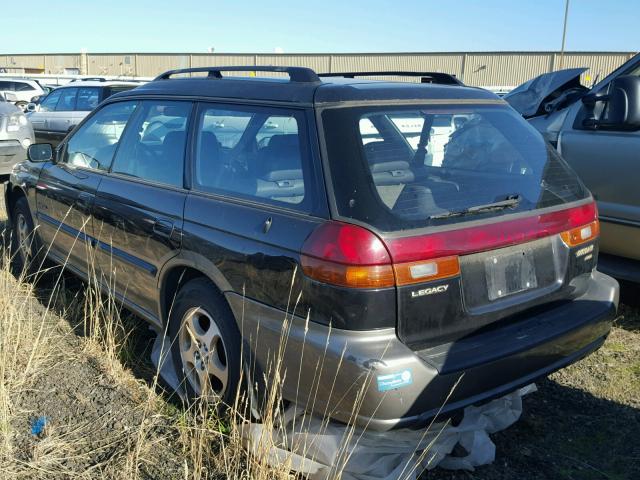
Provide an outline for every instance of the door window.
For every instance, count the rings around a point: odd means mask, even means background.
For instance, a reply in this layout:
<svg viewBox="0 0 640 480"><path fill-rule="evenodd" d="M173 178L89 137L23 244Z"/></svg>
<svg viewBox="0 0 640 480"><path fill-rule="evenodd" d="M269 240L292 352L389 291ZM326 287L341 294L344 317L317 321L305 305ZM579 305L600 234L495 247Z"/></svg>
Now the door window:
<svg viewBox="0 0 640 480"><path fill-rule="evenodd" d="M303 112L265 107L225 107L207 106L199 113L195 165L195 188L206 191L223 192L277 204L301 205L305 198L305 184L303 172L304 144L301 133L304 120Z"/></svg>
<svg viewBox="0 0 640 480"><path fill-rule="evenodd" d="M192 107L191 102L159 101L146 101L141 103L139 112L125 134L113 164L112 172L179 187L183 186L184 159L187 140L187 125Z"/></svg>
<svg viewBox="0 0 640 480"><path fill-rule="evenodd" d="M136 107L136 102L118 102L104 107L86 121L68 141L64 150L62 162L72 166L105 170L109 169L117 146L127 123Z"/></svg>
<svg viewBox="0 0 640 480"><path fill-rule="evenodd" d="M54 90L41 102L40 107L40 111L47 112L54 111L62 93L62 90Z"/></svg>
<svg viewBox="0 0 640 480"><path fill-rule="evenodd" d="M96 108L99 103L99 99L100 89L96 87L87 87L78 89L76 104L76 111L91 111Z"/></svg>
<svg viewBox="0 0 640 480"><path fill-rule="evenodd" d="M76 103L77 88L66 88L61 90L61 95L59 100L56 106L55 111L74 111Z"/></svg>
<svg viewBox="0 0 640 480"><path fill-rule="evenodd" d="M34 91L35 89L33 86L27 83L19 82L15 82L15 91Z"/></svg>

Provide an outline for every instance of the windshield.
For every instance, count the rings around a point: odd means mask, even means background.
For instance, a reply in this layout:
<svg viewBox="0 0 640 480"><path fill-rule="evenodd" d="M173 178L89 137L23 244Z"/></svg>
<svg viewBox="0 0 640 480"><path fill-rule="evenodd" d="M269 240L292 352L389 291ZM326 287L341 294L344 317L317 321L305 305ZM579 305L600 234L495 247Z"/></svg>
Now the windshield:
<svg viewBox="0 0 640 480"><path fill-rule="evenodd" d="M559 156L527 122L512 109L502 105L485 106L441 107L426 106L394 107L366 107L327 109L322 115L330 169L338 215L365 222L383 231L394 231L455 222L547 207L586 198L588 193L576 176Z"/></svg>

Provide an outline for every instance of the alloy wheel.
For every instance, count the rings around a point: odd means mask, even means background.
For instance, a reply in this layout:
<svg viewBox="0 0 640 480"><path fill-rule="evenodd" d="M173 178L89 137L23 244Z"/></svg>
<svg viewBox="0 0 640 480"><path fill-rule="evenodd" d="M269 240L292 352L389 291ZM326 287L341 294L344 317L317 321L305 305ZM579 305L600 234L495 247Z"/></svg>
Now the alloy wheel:
<svg viewBox="0 0 640 480"><path fill-rule="evenodd" d="M16 229L18 245L18 251L22 261L25 266L30 260L31 252L30 235L29 226L26 217L22 213L18 213L16 220Z"/></svg>
<svg viewBox="0 0 640 480"><path fill-rule="evenodd" d="M185 375L196 395L209 400L215 400L223 397L227 388L229 373L227 361L227 350L219 328L212 316L205 310L199 307L188 309L182 319L179 340L180 354Z"/></svg>

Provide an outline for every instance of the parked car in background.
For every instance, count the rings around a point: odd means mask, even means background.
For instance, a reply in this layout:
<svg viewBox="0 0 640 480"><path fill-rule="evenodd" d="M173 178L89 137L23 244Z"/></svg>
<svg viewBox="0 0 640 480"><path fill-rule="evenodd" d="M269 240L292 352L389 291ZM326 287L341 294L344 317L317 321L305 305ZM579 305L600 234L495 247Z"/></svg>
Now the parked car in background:
<svg viewBox="0 0 640 480"><path fill-rule="evenodd" d="M38 105L29 105L27 115L33 127L37 141L50 143L55 146L101 102L112 95L121 92L137 87L141 83L133 82L88 80L73 82L52 90Z"/></svg>
<svg viewBox="0 0 640 480"><path fill-rule="evenodd" d="M282 397L318 413L379 430L424 423L435 415L503 395L582 358L603 345L618 305L617 281L597 271L598 221L593 197L552 147L503 101L485 90L461 86L324 78L307 68L246 66L199 68L168 72L140 88L111 97L89 116L53 151L49 144L32 145L29 160L14 168L5 201L14 230L21 266L38 265L42 253L84 278L90 276L171 340L171 359L189 396L233 403L243 370L251 375L247 388L261 385L279 351L283 354ZM450 138L437 163L427 157L431 135ZM288 74L289 78L233 77L236 71Z"/></svg>
<svg viewBox="0 0 640 480"><path fill-rule="evenodd" d="M1 77L0 80L0 92L8 92L12 93L15 99L13 101L17 107L24 111L26 110L26 107L33 97L41 95L45 93L45 91L37 81L25 79L16 79Z"/></svg>
<svg viewBox="0 0 640 480"><path fill-rule="evenodd" d="M545 74L528 81L503 97L553 144L591 191L597 201L601 226L599 270L621 279L640 282L640 183L640 55L636 55L590 89L581 84L580 78L587 68L575 68Z"/></svg>
<svg viewBox="0 0 640 480"><path fill-rule="evenodd" d="M41 102L50 92L59 87L58 85L50 85L40 84L44 92L43 94L32 97L32 99L24 110L27 111L35 111L36 109L35 107L41 103Z"/></svg>
<svg viewBox="0 0 640 480"><path fill-rule="evenodd" d="M0 181L6 180L15 164L24 160L27 158L27 149L34 141L34 134L31 126L24 114L18 107L6 101L3 95L0 95Z"/></svg>

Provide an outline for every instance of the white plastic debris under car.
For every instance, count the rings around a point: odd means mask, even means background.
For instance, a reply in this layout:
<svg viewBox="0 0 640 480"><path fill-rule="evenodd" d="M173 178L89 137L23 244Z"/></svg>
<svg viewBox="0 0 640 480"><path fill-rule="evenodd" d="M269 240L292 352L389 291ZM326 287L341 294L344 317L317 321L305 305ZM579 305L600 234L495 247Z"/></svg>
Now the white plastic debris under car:
<svg viewBox="0 0 640 480"><path fill-rule="evenodd" d="M466 407L461 421L456 427L445 422L431 424L427 430L398 429L386 432L368 431L312 416L291 405L285 411L278 428L266 433L261 423L251 423L244 428L243 433L246 448L253 453L263 456L265 461L274 465L290 464L292 470L303 474L311 480L333 479L339 473L342 480L376 480L415 479L422 471L439 466L446 469L472 470L478 466L492 463L495 458L495 445L488 435L507 428L518 420L522 412L522 396L535 391L537 386L532 384L480 406ZM158 336L153 346L152 359L156 367L161 363L160 374L163 380L180 395L183 396L173 364L168 358L169 346L168 341L163 345ZM452 455L457 444L461 446L466 455ZM266 452L262 442L263 438L269 438L270 447ZM164 361L159 362L162 353Z"/></svg>

